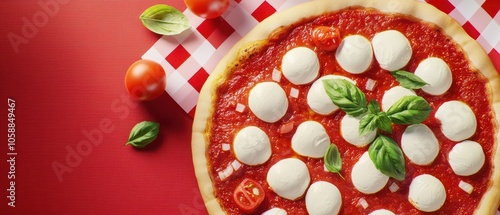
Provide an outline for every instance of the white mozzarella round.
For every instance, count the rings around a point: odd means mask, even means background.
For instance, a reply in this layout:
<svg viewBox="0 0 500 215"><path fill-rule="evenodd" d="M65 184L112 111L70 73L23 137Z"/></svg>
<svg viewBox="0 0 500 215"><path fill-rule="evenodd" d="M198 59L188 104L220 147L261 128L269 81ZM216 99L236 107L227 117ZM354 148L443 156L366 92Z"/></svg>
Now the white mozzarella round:
<svg viewBox="0 0 500 215"><path fill-rule="evenodd" d="M472 175L476 173L481 169L484 164L485 160L485 155L481 145L474 141L467 140L462 142L458 143L453 147L448 156L448 159L453 171L458 175L463 176L468 176Z"/></svg>
<svg viewBox="0 0 500 215"><path fill-rule="evenodd" d="M428 174L423 174L414 178L410 185L409 192L409 200L412 205L416 208L421 211L428 212L432 212L440 209L443 205L446 199L446 193L445 188L441 181L433 176Z"/></svg>
<svg viewBox="0 0 500 215"><path fill-rule="evenodd" d="M342 197L340 192L338 188L334 185L328 182L324 181L318 181L310 185L305 197L306 209L310 215L329 215L338 214L342 205Z"/></svg>
<svg viewBox="0 0 500 215"><path fill-rule="evenodd" d="M368 214L371 215L396 215L393 212L385 209L380 209L373 211L370 213Z"/></svg>
<svg viewBox="0 0 500 215"><path fill-rule="evenodd" d="M412 49L408 40L405 35L398 31L394 30L385 30L387 31L380 32L375 35L372 40L372 44L374 52L375 57L379 64L381 68L390 71L394 71L403 68L409 61L412 55Z"/></svg>
<svg viewBox="0 0 500 215"><path fill-rule="evenodd" d="M401 143L402 150L406 156L410 159L410 161L418 165L427 165L433 162L437 156L440 148L439 143L435 135L430 128L423 124L414 124L416 125L411 125L406 128L402 136Z"/></svg>
<svg viewBox="0 0 500 215"><path fill-rule="evenodd" d="M420 88L425 92L432 95L439 95L443 94L451 87L452 81L452 74L450 69L448 65L442 59L434 57L430 57L420 62L416 69L414 74L429 84Z"/></svg>
<svg viewBox="0 0 500 215"><path fill-rule="evenodd" d="M273 123L277 121L282 118L285 114L288 108L288 100L285 92L282 87L278 84L274 82L262 82L255 85L250 91L248 100L248 104L251 111L260 119L264 121L269 123Z"/></svg>
<svg viewBox="0 0 500 215"><path fill-rule="evenodd" d="M455 141L461 141L466 139L472 136L476 131L477 123L476 118L474 113L468 105L460 101L449 101L442 104L435 113L435 117L441 122L441 129L444 135L449 139Z"/></svg>
<svg viewBox="0 0 500 215"><path fill-rule="evenodd" d="M318 76L320 67L319 64L319 60L316 53L309 48L305 47L298 47L290 50L283 56L282 60L281 69L283 74L290 82L294 84L299 85L307 84L311 82Z"/></svg>
<svg viewBox="0 0 500 215"><path fill-rule="evenodd" d="M355 117L348 115L346 115L342 118L341 123L340 132L344 140L353 145L359 147L363 147L367 145L372 142L375 138L377 133L376 130L371 132L364 135L359 135L359 123L362 117Z"/></svg>
<svg viewBox="0 0 500 215"><path fill-rule="evenodd" d="M412 90L405 88L401 86L395 86L385 92L382 99L382 110L386 111L395 103L400 99L405 96L412 95L416 95L416 93Z"/></svg>
<svg viewBox="0 0 500 215"><path fill-rule="evenodd" d="M236 135L234 139L233 146L235 155L238 160L243 163L252 166L261 164L266 162L270 157L272 153L270 142L268 136L264 131L257 127L253 126L248 126L239 131Z"/></svg>
<svg viewBox="0 0 500 215"><path fill-rule="evenodd" d="M365 72L371 64L373 57L373 52L371 44L369 40L363 36L359 35L351 35L344 38L339 46L336 51L336 57L337 61L342 68L348 72L354 74L359 74Z"/></svg>
<svg viewBox="0 0 500 215"><path fill-rule="evenodd" d="M339 109L331 100L327 94L324 88L323 80L334 79L342 79L347 80L353 83L356 83L352 80L344 76L334 75L326 75L314 81L309 90L307 96L307 102L310 108L315 112L322 115L327 115L331 114Z"/></svg>
<svg viewBox="0 0 500 215"><path fill-rule="evenodd" d="M377 169L375 165L370 158L368 152L365 152L361 157L354 165L352 169L351 175L352 181L356 189L361 192L365 194L372 194L377 192L381 190L387 183L390 178Z"/></svg>
<svg viewBox="0 0 500 215"><path fill-rule="evenodd" d="M268 210L261 214L264 215L287 215L287 213L284 209L280 208L272 208Z"/></svg>
<svg viewBox="0 0 500 215"><path fill-rule="evenodd" d="M279 161L270 168L267 174L267 182L274 192L285 199L294 200L302 196L305 192L310 182L310 177L308 169L304 162L296 158L287 158Z"/></svg>
<svg viewBox="0 0 500 215"><path fill-rule="evenodd" d="M291 145L293 150L300 155L315 158L322 158L330 145L331 144L330 139L324 127L319 123L315 121L305 121L298 126L296 131L291 140Z"/></svg>

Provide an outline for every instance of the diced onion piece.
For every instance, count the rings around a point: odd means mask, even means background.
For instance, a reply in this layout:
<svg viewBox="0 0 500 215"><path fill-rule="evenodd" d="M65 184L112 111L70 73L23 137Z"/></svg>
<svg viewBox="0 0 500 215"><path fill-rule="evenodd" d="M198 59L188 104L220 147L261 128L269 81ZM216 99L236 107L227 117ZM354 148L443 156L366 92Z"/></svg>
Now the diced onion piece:
<svg viewBox="0 0 500 215"><path fill-rule="evenodd" d="M246 107L246 106L240 103L237 103L236 107L236 111L241 113L244 112L244 111Z"/></svg>
<svg viewBox="0 0 500 215"><path fill-rule="evenodd" d="M373 91L376 85L377 85L377 81L376 81L372 79L368 79L365 85L365 89L369 91Z"/></svg>
<svg viewBox="0 0 500 215"><path fill-rule="evenodd" d="M294 127L294 123L293 122L289 122L285 124L282 124L279 130L280 135L281 134L285 134L288 133L292 131Z"/></svg>
<svg viewBox="0 0 500 215"><path fill-rule="evenodd" d="M221 181L225 180L226 179L233 174L234 170L232 166L233 165L229 165L223 170L218 172L219 177Z"/></svg>
<svg viewBox="0 0 500 215"><path fill-rule="evenodd" d="M272 74L272 80L277 81L275 82L280 82L281 78L281 72L275 68L274 67Z"/></svg>
<svg viewBox="0 0 500 215"><path fill-rule="evenodd" d="M222 145L222 150L225 151L229 151L230 149L230 144L224 143Z"/></svg>
<svg viewBox="0 0 500 215"><path fill-rule="evenodd" d="M393 193L399 190L400 187L394 182L389 186L389 190Z"/></svg>
<svg viewBox="0 0 500 215"><path fill-rule="evenodd" d="M463 190L469 194L471 194L473 191L474 187L470 184L461 180L462 181L460 181L458 186Z"/></svg>
<svg viewBox="0 0 500 215"><path fill-rule="evenodd" d="M299 90L295 88L292 87L290 91L290 96L294 98L298 98L299 94Z"/></svg>
<svg viewBox="0 0 500 215"><path fill-rule="evenodd" d="M359 205L365 209L369 206L368 202L363 198L360 198L358 202L358 206Z"/></svg>
<svg viewBox="0 0 500 215"><path fill-rule="evenodd" d="M237 171L237 170L241 168L242 164L237 160L234 160L231 164L232 168Z"/></svg>
<svg viewBox="0 0 500 215"><path fill-rule="evenodd" d="M222 181L226 179L227 178L224 173L223 171L219 171L218 174L220 180Z"/></svg>

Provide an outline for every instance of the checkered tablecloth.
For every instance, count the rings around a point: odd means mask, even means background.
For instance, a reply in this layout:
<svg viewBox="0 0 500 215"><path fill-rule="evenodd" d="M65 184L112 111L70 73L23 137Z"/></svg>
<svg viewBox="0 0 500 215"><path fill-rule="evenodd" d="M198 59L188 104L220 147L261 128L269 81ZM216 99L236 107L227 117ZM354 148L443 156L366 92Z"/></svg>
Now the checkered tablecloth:
<svg viewBox="0 0 500 215"><path fill-rule="evenodd" d="M162 36L141 58L154 60L162 65L168 74L166 91L190 116L194 116L194 110L202 85L216 65L235 43L261 21L272 14L308 0L232 0L230 7L220 18L207 20L197 17L188 10L183 11L192 24L192 28L177 36ZM457 20L469 34L473 38L486 50L499 72L500 70L500 0L426 0L428 2Z"/></svg>

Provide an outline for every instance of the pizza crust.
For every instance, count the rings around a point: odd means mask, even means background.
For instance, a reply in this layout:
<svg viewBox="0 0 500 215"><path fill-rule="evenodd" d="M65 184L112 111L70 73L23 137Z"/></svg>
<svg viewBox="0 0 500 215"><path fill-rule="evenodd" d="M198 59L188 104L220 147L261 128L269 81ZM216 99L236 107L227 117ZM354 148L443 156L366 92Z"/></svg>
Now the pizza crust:
<svg viewBox="0 0 500 215"><path fill-rule="evenodd" d="M500 167L500 153L500 149L497 144L500 139L500 77L495 69L488 56L476 41L471 38L457 22L446 14L429 4L410 0L315 0L296 6L282 12L274 14L260 23L238 42L232 48L218 64L205 83L200 93L193 124L192 147L193 164L201 193L207 209L210 214L225 214L215 196L206 158L206 149L209 143L210 120L214 111L215 96L217 88L226 80L230 68L259 48L276 29L294 24L302 19L340 10L348 7L357 6L372 8L389 13L400 13L413 16L427 22L433 23L441 28L443 32L461 46L472 64L485 78L489 87L493 111L496 118L496 136L492 158L493 170L491 182L478 207L476 214L495 214L500 202Z"/></svg>

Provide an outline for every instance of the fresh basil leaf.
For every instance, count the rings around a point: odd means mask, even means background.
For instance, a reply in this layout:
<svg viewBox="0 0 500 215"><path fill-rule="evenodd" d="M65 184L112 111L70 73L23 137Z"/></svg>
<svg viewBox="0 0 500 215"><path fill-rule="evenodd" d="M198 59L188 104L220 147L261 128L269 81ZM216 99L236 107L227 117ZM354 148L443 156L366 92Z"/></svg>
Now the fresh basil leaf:
<svg viewBox="0 0 500 215"><path fill-rule="evenodd" d="M149 144L156 139L159 132L159 123L147 121L144 121L137 124L132 128L128 141L125 145L131 145L137 148L143 148L147 145Z"/></svg>
<svg viewBox="0 0 500 215"><path fill-rule="evenodd" d="M396 71L392 71L390 72L402 86L408 89L419 89L424 86L428 84L423 80L419 77L412 73L402 70L398 70Z"/></svg>
<svg viewBox="0 0 500 215"><path fill-rule="evenodd" d="M396 103L391 106L387 112L387 114L391 121L396 124L416 124L420 123L429 117L430 113L432 109L427 101L423 97L412 95L408 95L410 96L405 96L398 100Z"/></svg>
<svg viewBox="0 0 500 215"><path fill-rule="evenodd" d="M380 112L377 114L376 127L379 128L381 130L386 131L384 132L392 133L392 123L390 119L385 112Z"/></svg>
<svg viewBox="0 0 500 215"><path fill-rule="evenodd" d="M361 119L359 123L359 128L358 132L360 136L366 135L367 134L377 129L377 115L372 113L371 113L364 115Z"/></svg>
<svg viewBox="0 0 500 215"><path fill-rule="evenodd" d="M366 98L363 92L354 84L346 80L342 79L327 79L322 81L326 92L334 104L344 111L349 115L356 117L361 115L367 112L367 104Z"/></svg>
<svg viewBox="0 0 500 215"><path fill-rule="evenodd" d="M142 22L144 26L153 32L163 35L174 35L179 34L192 26L186 16L181 12L175 8L171 6L163 4L157 4L146 9L139 17Z"/></svg>
<svg viewBox="0 0 500 215"><path fill-rule="evenodd" d="M371 99L367 107L368 107L368 111L373 114L378 114L380 111L380 107L378 103L373 99Z"/></svg>
<svg viewBox="0 0 500 215"><path fill-rule="evenodd" d="M405 169L405 161L404 156L402 151L395 141L389 137L383 135L379 135L370 146L368 150L369 155L378 170L380 170L383 174L401 181L405 179L406 170Z"/></svg>
<svg viewBox="0 0 500 215"><path fill-rule="evenodd" d="M342 169L342 161L338 147L334 144L332 143L329 147L325 153L324 158L324 162L326 167L328 171L339 174L339 175L342 179L344 177L339 173Z"/></svg>

